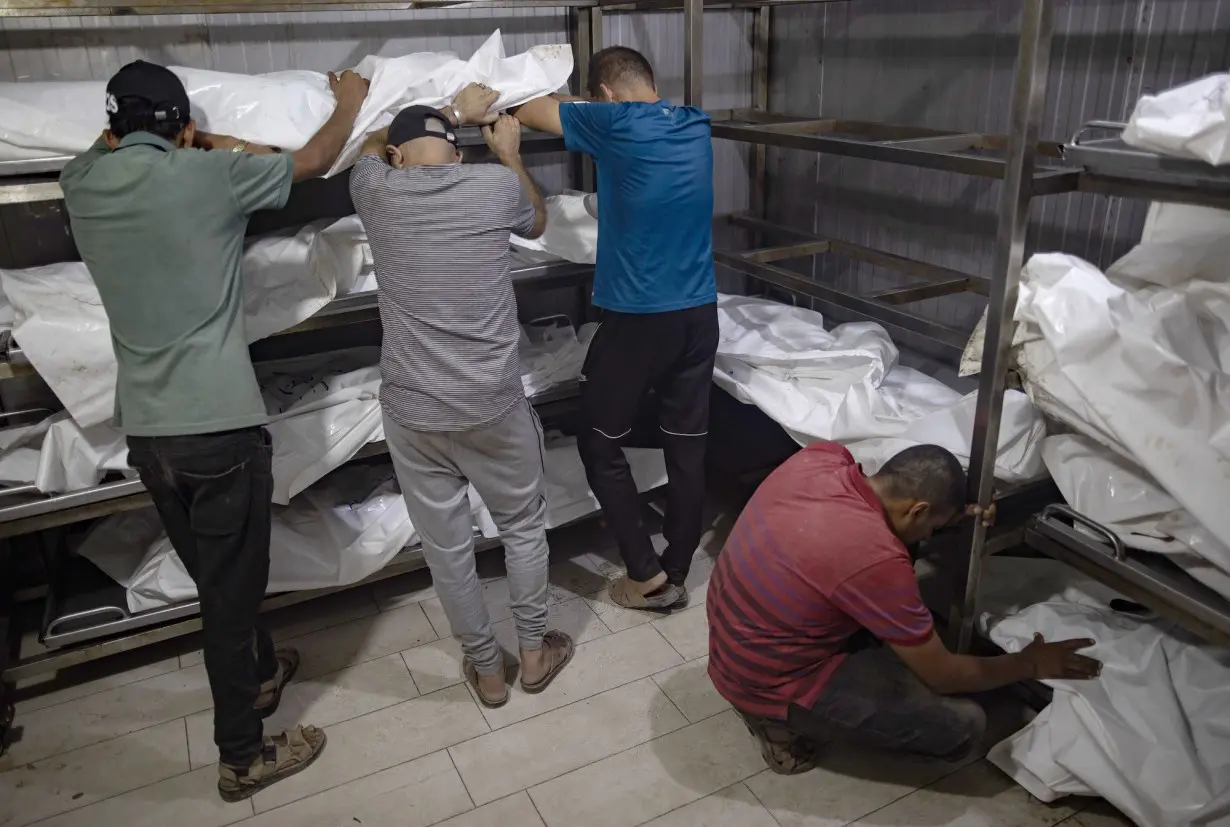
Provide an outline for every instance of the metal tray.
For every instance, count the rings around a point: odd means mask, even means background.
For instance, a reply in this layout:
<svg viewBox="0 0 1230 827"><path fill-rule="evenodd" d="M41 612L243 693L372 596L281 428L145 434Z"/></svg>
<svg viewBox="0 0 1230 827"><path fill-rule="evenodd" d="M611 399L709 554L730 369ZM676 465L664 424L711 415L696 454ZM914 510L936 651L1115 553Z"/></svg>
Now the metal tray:
<svg viewBox="0 0 1230 827"><path fill-rule="evenodd" d="M1230 167L1217 167L1200 161L1170 157L1129 146L1121 137L1127 124L1104 121L1091 121L1077 132L1063 150L1064 158L1084 168L1087 173L1110 178L1146 181L1205 190L1230 190ZM1111 132L1110 136L1092 139L1084 138L1085 134L1093 131Z"/></svg>

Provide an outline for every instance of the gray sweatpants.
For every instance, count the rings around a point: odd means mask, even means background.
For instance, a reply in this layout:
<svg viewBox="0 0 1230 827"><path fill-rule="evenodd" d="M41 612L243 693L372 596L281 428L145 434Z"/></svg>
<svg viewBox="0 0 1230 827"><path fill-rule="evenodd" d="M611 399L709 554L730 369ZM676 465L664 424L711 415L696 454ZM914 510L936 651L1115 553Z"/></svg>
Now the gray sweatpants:
<svg viewBox="0 0 1230 827"><path fill-rule="evenodd" d="M539 650L547 621L547 576L549 548L546 540L543 436L540 423L528 400L523 400L499 421L479 429L454 432L429 432L407 429L384 415L385 437L413 526L417 529L439 598L455 635L460 638L464 652L480 674L497 674L504 659L495 637L476 572L472 520L466 486L471 483L489 510L504 546L512 611L521 650Z"/></svg>

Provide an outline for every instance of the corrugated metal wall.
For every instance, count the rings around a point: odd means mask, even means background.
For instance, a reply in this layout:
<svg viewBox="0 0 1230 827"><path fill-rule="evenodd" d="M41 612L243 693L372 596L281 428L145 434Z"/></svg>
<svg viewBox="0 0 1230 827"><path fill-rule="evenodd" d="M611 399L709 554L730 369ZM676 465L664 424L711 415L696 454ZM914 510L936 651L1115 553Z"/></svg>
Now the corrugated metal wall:
<svg viewBox="0 0 1230 827"><path fill-rule="evenodd" d="M562 8L528 8L492 12L454 11L297 13L86 18L0 19L0 81L104 80L129 61L142 57L159 63L255 74L285 70L327 71L352 66L367 54L391 56L421 51L452 51L467 58L495 28L501 29L508 54L519 53L537 44L569 42L569 12ZM720 107L749 106L752 56L748 12L719 12L708 15L706 54L708 105ZM655 66L664 95L681 98L683 69L681 13L605 14L605 45L628 45L644 51ZM0 249L0 262L23 266L65 258L66 247L60 205L28 205L6 215L7 243L26 245L22 251ZM718 147L716 180L719 211L743 210L747 205L746 148L727 145ZM564 153L530 158L530 171L549 193L571 186L571 165ZM41 227L50 238L38 238Z"/></svg>
<svg viewBox="0 0 1230 827"><path fill-rule="evenodd" d="M1002 133L1007 129L1020 0L862 0L774 10L770 108L783 112L896 123L959 131ZM992 276L999 184L985 179L790 151L770 151L770 218L829 236L980 275ZM1054 45L1043 139L1065 140L1089 119L1125 120L1139 94L1161 90L1228 66L1230 51L1230 0L1056 0ZM1091 195L1067 195L1035 200L1030 249L1063 250L1104 266L1123 253L1138 237L1147 204ZM908 283L896 274L825 256L800 269L844 289L862 292ZM972 327L984 302L969 295L909 304L908 309L953 325Z"/></svg>

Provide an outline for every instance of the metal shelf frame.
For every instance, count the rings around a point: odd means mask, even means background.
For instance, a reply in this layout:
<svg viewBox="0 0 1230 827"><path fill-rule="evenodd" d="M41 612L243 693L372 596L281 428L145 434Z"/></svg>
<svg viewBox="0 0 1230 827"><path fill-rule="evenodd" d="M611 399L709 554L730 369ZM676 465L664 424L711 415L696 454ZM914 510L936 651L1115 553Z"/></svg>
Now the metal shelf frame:
<svg viewBox="0 0 1230 827"><path fill-rule="evenodd" d="M1189 162L1159 159L1150 166L1172 175L1162 177L1075 167L1059 143L1039 139L1051 54L1054 0L1022 0L1008 135L952 132L881 123L781 114L768 111L770 6L757 10L752 39L755 48L752 108L712 112L712 137L754 144L751 214L730 220L759 237L786 236L792 245L714 254L718 264L769 285L878 322L894 333L922 336L949 352L961 352L970 332L954 330L900 309L913 301L967 291L988 297L988 318L973 433L969 477L969 500L985 507L1015 496L993 478L1012 337L1031 201L1036 197L1078 191L1230 208L1230 177ZM765 149L767 145L1002 180L994 261L990 278L958 272L765 222ZM1211 640L1230 642L1230 605L1178 572L1159 578L1099 552L1099 566L1089 566L1089 541L1073 531L1057 528L1052 510L1015 535L1042 552L1068 561L1083 560L1082 570L1123 589ZM776 262L825 254L843 256L904 272L920 283L876 294L852 295L778 266ZM970 537L967 577L952 602L948 630L958 651L968 651L974 639L974 616L985 556L1005 549L1003 540L988 542L988 528L977 522ZM703 0L685 0L685 102L700 106Z"/></svg>

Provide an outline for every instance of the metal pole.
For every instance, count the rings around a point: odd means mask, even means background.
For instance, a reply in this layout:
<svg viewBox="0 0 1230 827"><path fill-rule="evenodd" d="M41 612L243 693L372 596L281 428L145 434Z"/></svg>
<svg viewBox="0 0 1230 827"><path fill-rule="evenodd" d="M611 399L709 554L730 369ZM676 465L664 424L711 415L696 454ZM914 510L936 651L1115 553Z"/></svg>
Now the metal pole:
<svg viewBox="0 0 1230 827"><path fill-rule="evenodd" d="M753 34L753 72L751 105L754 110L767 111L769 107L769 75L770 65L771 7L765 5L755 10ZM766 204L767 147L761 143L752 146L750 196L750 209L756 217L765 218Z"/></svg>
<svg viewBox="0 0 1230 827"><path fill-rule="evenodd" d="M703 20L704 0L684 0L684 104L698 107L702 107L703 55Z"/></svg>
<svg viewBox="0 0 1230 827"><path fill-rule="evenodd" d="M594 53L602 49L603 37L603 23L602 10L598 8L581 8L573 10L572 21L572 40L575 70L571 93L579 97L588 98L589 70L590 61ZM587 155L577 153L574 157L574 180L582 191L593 192L596 187L593 160Z"/></svg>
<svg viewBox="0 0 1230 827"><path fill-rule="evenodd" d="M1024 0L1012 100L1009 138L1001 192L994 267L970 461L969 494L971 501L988 508L994 495L994 476L1013 323L1023 262L1039 127L1044 107L1052 34L1052 0ZM958 629L957 651L967 652L972 640L974 616L984 559L986 530L979 519L974 525L964 594L954 604L949 629Z"/></svg>

